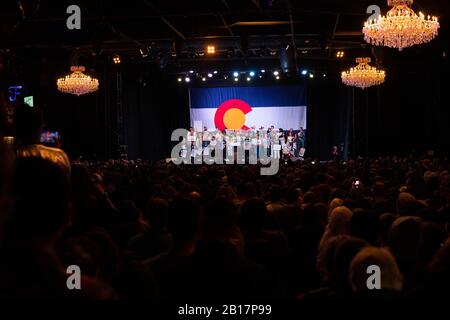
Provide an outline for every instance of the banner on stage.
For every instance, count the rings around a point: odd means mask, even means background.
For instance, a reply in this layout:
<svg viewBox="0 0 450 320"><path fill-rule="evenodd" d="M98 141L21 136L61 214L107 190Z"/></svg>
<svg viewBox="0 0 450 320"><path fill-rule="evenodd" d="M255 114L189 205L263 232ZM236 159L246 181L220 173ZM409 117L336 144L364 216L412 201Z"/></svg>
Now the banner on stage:
<svg viewBox="0 0 450 320"><path fill-rule="evenodd" d="M215 130L216 128L220 130L228 129L233 130L254 128L259 129L263 127L266 129L272 126L276 128L282 128L286 130L292 128L297 131L300 128L306 129L307 121L306 93L304 87L299 85L288 85L286 86L237 87L203 88L190 88L190 111L191 127L200 122L209 130Z"/></svg>

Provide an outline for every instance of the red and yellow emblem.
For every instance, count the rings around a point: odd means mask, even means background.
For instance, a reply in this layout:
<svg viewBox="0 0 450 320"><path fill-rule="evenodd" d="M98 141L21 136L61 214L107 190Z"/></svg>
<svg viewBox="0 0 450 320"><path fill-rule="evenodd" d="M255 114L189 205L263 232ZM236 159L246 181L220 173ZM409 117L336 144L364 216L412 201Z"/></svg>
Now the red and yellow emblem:
<svg viewBox="0 0 450 320"><path fill-rule="evenodd" d="M245 101L238 99L232 99L224 102L220 105L216 111L214 119L215 125L218 130L226 130L224 129L233 130L246 130L250 129L245 125L245 115L253 110Z"/></svg>

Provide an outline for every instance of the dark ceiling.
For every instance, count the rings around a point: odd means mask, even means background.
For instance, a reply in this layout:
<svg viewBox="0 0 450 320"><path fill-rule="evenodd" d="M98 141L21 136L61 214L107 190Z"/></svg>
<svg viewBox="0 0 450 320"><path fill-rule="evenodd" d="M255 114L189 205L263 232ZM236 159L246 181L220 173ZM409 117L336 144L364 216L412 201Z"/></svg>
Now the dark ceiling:
<svg viewBox="0 0 450 320"><path fill-rule="evenodd" d="M96 62L111 61L112 55L119 54L123 62L159 61L163 64L183 68L188 65L224 61L250 61L279 60L279 49L292 44L299 59L315 61L334 60L336 50L345 50L348 58L371 52L371 47L364 41L361 31L363 23L368 17L366 10L369 5L380 5L383 14L388 8L386 0L341 0L337 1L323 0L304 1L296 0L195 0L191 1L145 0L112 1L100 0L68 1L22 0L2 0L2 9L0 13L0 50L5 54L26 58L38 56L50 51L62 50L68 53L78 52L82 56ZM422 0L414 2L413 9L439 16L441 24L440 36L429 45L440 52L448 50L449 37L448 28L450 0ZM79 5L82 12L82 27L80 31L66 29L66 8L73 3ZM205 55L206 45L214 45L217 53L212 56Z"/></svg>

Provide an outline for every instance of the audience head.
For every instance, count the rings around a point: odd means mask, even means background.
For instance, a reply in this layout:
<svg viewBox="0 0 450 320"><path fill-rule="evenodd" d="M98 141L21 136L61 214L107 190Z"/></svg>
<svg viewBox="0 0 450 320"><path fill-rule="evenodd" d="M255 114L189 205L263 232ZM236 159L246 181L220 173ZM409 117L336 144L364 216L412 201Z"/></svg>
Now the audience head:
<svg viewBox="0 0 450 320"><path fill-rule="evenodd" d="M253 233L262 231L264 228L268 214L268 212L264 202L260 199L255 198L246 201L243 203L240 209L239 223L241 230L245 233Z"/></svg>
<svg viewBox="0 0 450 320"><path fill-rule="evenodd" d="M334 209L343 205L343 200L339 198L335 198L329 203L328 216L329 218Z"/></svg>
<svg viewBox="0 0 450 320"><path fill-rule="evenodd" d="M332 272L330 276L330 285L336 290L340 292L351 292L351 289L349 281L349 270L352 260L360 250L369 245L366 241L352 236L344 235L339 240L336 245Z"/></svg>
<svg viewBox="0 0 450 320"><path fill-rule="evenodd" d="M203 220L203 228L202 232L203 240L208 241L217 241L228 242L233 235L237 221L237 211L233 202L223 197L217 198L210 203L204 213Z"/></svg>
<svg viewBox="0 0 450 320"><path fill-rule="evenodd" d="M395 219L389 231L388 236L387 243L397 262L400 269L403 273L412 271L417 265L419 258L420 249L422 244L423 230L421 219L417 217L406 216Z"/></svg>
<svg viewBox="0 0 450 320"><path fill-rule="evenodd" d="M199 220L200 214L198 206L194 200L187 199L179 197L170 202L168 209L168 228L172 235L175 245L182 245L194 242L197 240L199 228Z"/></svg>
<svg viewBox="0 0 450 320"><path fill-rule="evenodd" d="M379 218L379 240L381 245L386 245L389 231L393 223L397 218L397 216L391 213L383 213Z"/></svg>
<svg viewBox="0 0 450 320"><path fill-rule="evenodd" d="M381 200L385 198L385 194L386 192L384 183L380 181L376 181L378 182L375 182L372 188L372 193L375 198L375 200Z"/></svg>
<svg viewBox="0 0 450 320"><path fill-rule="evenodd" d="M349 274L350 283L353 291L357 293L369 290L368 287L368 279L370 275L368 272L370 266L375 266L379 267L380 275L380 289L387 290L401 291L403 286L403 277L399 270L394 257L387 249L374 247L365 247L354 257L350 265Z"/></svg>
<svg viewBox="0 0 450 320"><path fill-rule="evenodd" d="M285 196L286 202L289 204L298 204L299 198L299 191L295 188L290 188L286 191Z"/></svg>
<svg viewBox="0 0 450 320"><path fill-rule="evenodd" d="M329 223L327 227L332 235L345 234L350 234L350 224L352 213L348 208L344 206L336 207L332 212L330 216Z"/></svg>
<svg viewBox="0 0 450 320"><path fill-rule="evenodd" d="M8 224L12 233L23 240L37 238L49 240L52 239L68 226L70 221L69 214L69 195L70 189L69 180L66 174L61 167L49 161L39 158L18 158L16 161L12 183L12 191L15 201L14 212Z"/></svg>
<svg viewBox="0 0 450 320"><path fill-rule="evenodd" d="M352 216L350 225L351 233L354 236L365 240L372 245L376 245L378 241L379 229L379 220L374 212L361 209L355 209Z"/></svg>
<svg viewBox="0 0 450 320"><path fill-rule="evenodd" d="M161 229L166 227L167 223L168 207L168 203L165 199L159 198L152 198L148 203L146 209L144 213L144 217L149 223L151 228Z"/></svg>
<svg viewBox="0 0 450 320"><path fill-rule="evenodd" d="M20 144L32 144L39 143L41 134L44 124L43 115L41 110L38 107L32 108L24 104L20 104L15 107L15 112L14 119L16 138Z"/></svg>
<svg viewBox="0 0 450 320"><path fill-rule="evenodd" d="M402 216L408 215L412 215L412 211L415 209L416 203L417 202L415 197L410 193L406 192L402 192L398 195L397 206L397 211L399 215L404 215Z"/></svg>

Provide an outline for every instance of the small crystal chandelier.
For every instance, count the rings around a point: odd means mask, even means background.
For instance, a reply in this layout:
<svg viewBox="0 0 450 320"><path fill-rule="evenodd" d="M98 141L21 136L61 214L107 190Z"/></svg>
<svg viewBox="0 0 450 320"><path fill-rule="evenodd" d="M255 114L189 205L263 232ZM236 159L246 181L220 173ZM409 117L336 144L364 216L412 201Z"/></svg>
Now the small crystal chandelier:
<svg viewBox="0 0 450 320"><path fill-rule="evenodd" d="M369 65L372 60L368 57L364 58L357 58L356 61L359 64L355 67L347 71L342 72L342 80L344 84L357 87L364 89L373 86L382 84L385 80L385 71L376 68Z"/></svg>
<svg viewBox="0 0 450 320"><path fill-rule="evenodd" d="M388 0L388 5L393 7L385 16L381 16L377 19L371 20L365 23L363 30L364 35L367 42L374 45L380 45L399 49L400 51L404 48L415 45L429 42L436 37L440 26L437 17L426 17L421 11L418 16L410 7L414 0Z"/></svg>
<svg viewBox="0 0 450 320"><path fill-rule="evenodd" d="M57 80L57 86L59 91L79 96L89 93L97 91L99 86L99 80L84 74L85 67L81 66L71 66L70 71L71 69L72 73L64 77Z"/></svg>

